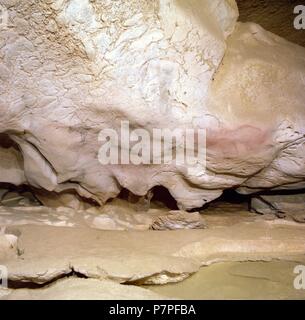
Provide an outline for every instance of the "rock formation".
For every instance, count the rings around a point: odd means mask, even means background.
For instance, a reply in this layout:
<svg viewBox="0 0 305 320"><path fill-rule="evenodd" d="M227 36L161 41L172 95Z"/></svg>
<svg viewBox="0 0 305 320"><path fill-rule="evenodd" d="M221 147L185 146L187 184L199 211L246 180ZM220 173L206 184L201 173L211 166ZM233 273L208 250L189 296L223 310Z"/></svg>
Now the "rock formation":
<svg viewBox="0 0 305 320"><path fill-rule="evenodd" d="M139 196L145 196L155 185L167 188L182 210L199 207L219 197L225 189L236 188L243 194L268 189L302 189L305 185L304 155L305 151L305 89L305 49L289 42L251 23L237 23L238 11L235 0L150 0L115 1L101 0L61 0L45 1L23 0L1 0L1 5L7 8L9 16L8 25L0 32L0 181L16 185L27 184L35 188L58 193L75 191L82 197L93 199L101 204L117 196L124 187ZM207 130L207 156L206 169L200 164L189 166L175 163L144 165L102 165L98 159L100 130L112 128L119 131L122 121L128 121L133 129L144 129L151 133L154 128L187 128Z"/></svg>
<svg viewBox="0 0 305 320"><path fill-rule="evenodd" d="M9 288L0 284L0 299L112 299L153 299L201 297L199 287L210 297L274 297L274 290L282 298L304 298L304 291L293 288L293 267L304 264L305 242L304 223L305 152L305 48L289 42L253 23L238 23L238 9L234 0L0 0L0 11L7 15L0 23L0 271ZM205 159L193 157L191 162L181 161L181 142L188 139L191 131L196 152L204 151ZM173 134L169 147L153 158L159 129ZM223 194L222 200L237 190L246 201L233 203L213 202ZM183 281L201 269L205 267L194 277L175 288L174 283ZM242 294L240 280L247 284L247 293ZM233 284L224 280L226 274L233 278ZM206 133L203 150L201 144L202 132ZM166 162L169 152L177 157ZM114 154L118 156L118 163L112 162ZM291 216L290 221L277 218ZM186 147L183 156L192 150ZM137 133L144 139L137 141Z"/></svg>

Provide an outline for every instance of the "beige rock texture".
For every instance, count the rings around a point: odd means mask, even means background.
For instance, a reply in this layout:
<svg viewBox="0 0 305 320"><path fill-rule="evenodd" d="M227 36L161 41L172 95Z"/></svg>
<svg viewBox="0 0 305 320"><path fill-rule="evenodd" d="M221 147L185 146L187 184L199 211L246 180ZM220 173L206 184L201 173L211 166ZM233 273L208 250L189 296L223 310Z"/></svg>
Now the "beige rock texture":
<svg viewBox="0 0 305 320"><path fill-rule="evenodd" d="M149 289L158 294L164 295L168 297L176 297L181 299L194 300L285 300L304 300L305 296L304 290L295 290L293 285L296 275L293 271L297 265L305 261L294 261L246 262L229 262L216 264L203 268L196 274L182 282L169 284L162 286L144 286Z"/></svg>
<svg viewBox="0 0 305 320"><path fill-rule="evenodd" d="M170 298L152 292L152 291L134 286L126 286L107 280L101 281L94 279L89 279L69 278L67 279L60 280L49 286L39 289L29 289L7 290L0 291L0 296L4 300L169 300Z"/></svg>
<svg viewBox="0 0 305 320"><path fill-rule="evenodd" d="M0 261L3 260L1 261L11 258L15 258L17 255L17 247L18 237L13 234L7 233L6 233L4 229L0 231Z"/></svg>
<svg viewBox="0 0 305 320"><path fill-rule="evenodd" d="M197 272L199 283L207 277L230 274L238 278L268 278L267 299L280 279L271 272L288 271L298 263L304 264L305 240L303 214L294 215L292 211L304 212L303 190L305 186L305 89L305 49L265 30L257 24L237 22L238 10L235 0L81 0L0 0L0 5L8 12L8 24L0 27L0 264L7 267L10 289L0 289L0 298L7 299L155 299L177 298L174 293L177 287L178 298L192 297L187 286L193 287L192 276ZM129 121L131 129L144 129L151 134L156 129L207 129L207 162L193 165L180 163L102 165L98 159L100 147L99 134L104 129L120 131L121 121ZM248 211L247 205L213 203L227 189L233 188L245 195L262 192L254 198L268 203L267 210L258 215ZM152 203L155 187L165 187L176 202L179 210ZM275 288L288 290L282 298L303 297L288 288L291 278L291 274ZM229 284L222 292L231 292L233 298L247 297ZM272 208L292 215L292 220L277 219ZM275 194L297 190L301 195L285 199ZM211 293L210 297L220 297L211 287L207 281L203 287ZM270 263L271 271L265 269L258 275L262 263ZM128 203L121 195L128 190ZM194 213L186 210L203 207ZM205 297L197 288L198 297Z"/></svg>
<svg viewBox="0 0 305 320"><path fill-rule="evenodd" d="M10 201L11 206L0 206L0 226L5 228L21 225L43 225L63 227L71 227L90 228L102 230L141 231L152 229L157 230L197 229L204 229L207 225L202 215L198 212L191 213L179 210L170 210L164 206L160 207L156 206L144 211L139 211L138 204L132 204L125 200L116 199L106 204L102 207L92 206L85 210L77 210L67 207L60 207L54 208L42 206L19 206L20 199L25 200L15 192L12 200L15 204L14 207Z"/></svg>
<svg viewBox="0 0 305 320"><path fill-rule="evenodd" d="M206 226L205 222L199 212L192 212L192 213L180 211L170 211L169 213L164 215L160 215L153 223L150 229L157 230L167 230L188 229L204 229Z"/></svg>
<svg viewBox="0 0 305 320"><path fill-rule="evenodd" d="M73 227L50 225L17 224L7 227L6 233L15 235L17 239L17 254L1 259L0 263L7 266L10 280L24 283L31 282L41 284L53 281L59 277L77 273L90 278L111 280L119 283L134 284L162 284L181 281L198 271L200 267L223 261L269 261L273 259L290 260L305 254L305 226L295 222L269 218L248 212L241 207L233 206L230 211L221 206L216 210L211 208L204 216L210 228L199 230L152 231L112 231L98 230L86 225L77 225Z"/></svg>
<svg viewBox="0 0 305 320"><path fill-rule="evenodd" d="M10 208L1 208L0 217L1 232L0 239L0 265L7 267L9 280L9 289L0 290L0 299L164 299L249 298L278 297L283 299L303 297L302 293L293 290L293 267L304 264L305 248L305 225L277 218L273 215L259 215L249 212L244 204L214 203L200 213L208 228L191 230L149 230L149 224L144 228L139 228L133 215L138 216L139 212L115 201L111 209L119 211L126 207L125 216L129 215L128 220L132 229L123 228L113 215L107 223L121 227L104 231L105 225L93 225L86 220L86 213L64 208L55 209L40 207ZM164 209L150 209L148 216L153 215L160 226L160 220L174 224L172 219L165 219L167 212L170 217L178 213ZM261 288L260 292L252 289L254 281ZM229 265L230 270L222 266L223 261ZM139 286L148 286L148 290L142 290ZM98 218L104 214L95 214Z"/></svg>
<svg viewBox="0 0 305 320"><path fill-rule="evenodd" d="M7 9L9 18L7 27L2 29L0 35L0 181L17 185L27 184L35 188L59 193L75 191L81 196L103 204L109 199L117 196L124 188L139 196L145 196L155 185L167 188L182 210L197 208L219 197L226 188L240 187L239 192L248 193L263 189L299 189L304 187L304 153L305 49L270 33L253 23L237 23L238 9L234 0L166 0L100 1L54 0L45 2L30 0L1 0L0 4ZM150 133L156 128L166 128L172 130L176 128L207 129L207 165L205 171L201 163L192 166L173 163L157 165L102 165L98 160L98 153L101 146L98 137L100 130L112 128L119 132L121 121L129 121L133 129L145 128ZM79 208L75 200L63 199L75 208Z"/></svg>

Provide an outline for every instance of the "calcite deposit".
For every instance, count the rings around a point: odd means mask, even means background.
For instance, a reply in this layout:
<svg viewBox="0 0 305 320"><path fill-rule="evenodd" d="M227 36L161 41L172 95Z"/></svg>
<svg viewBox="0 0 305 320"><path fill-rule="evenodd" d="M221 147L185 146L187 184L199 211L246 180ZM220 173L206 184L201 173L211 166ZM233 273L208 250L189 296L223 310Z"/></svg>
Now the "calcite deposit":
<svg viewBox="0 0 305 320"><path fill-rule="evenodd" d="M154 299L198 297L257 297L258 291L252 281L257 280L268 298L282 288L286 292L278 296L304 298L304 292L293 290L293 267L304 264L305 244L305 201L305 49L265 30L257 24L238 22L238 8L234 0L0 0L0 10L6 14L0 25L0 267L8 276L9 289L0 284L0 299L141 299ZM160 132L173 133L171 144L155 157L156 141ZM183 143L183 156L196 150L195 162L181 161L181 141L189 139L190 133L195 133L193 150ZM216 286L211 272L216 270L215 278L226 280L226 274L238 281ZM205 286L191 275L204 266ZM162 285L181 282L176 291L171 286L151 289L150 285ZM194 280L200 289L191 293L187 285L194 286ZM251 290L240 291L244 280ZM165 162L169 152L177 157ZM231 203L223 203L229 196ZM174 135L178 129L183 135Z"/></svg>
<svg viewBox="0 0 305 320"><path fill-rule="evenodd" d="M297 265L304 261L305 245L305 226L295 222L268 218L249 212L239 205L227 208L222 205L207 210L203 213L209 228L201 230L148 231L128 232L99 230L83 222L79 219L77 224L73 217L58 211L57 216L45 210L44 214L32 211L32 221L20 212L21 216L18 222L18 214L14 214L15 220L3 231L6 238L5 242L0 242L7 246L9 238L14 239L14 245L10 256L0 257L0 262L8 268L10 280L22 287L26 288L28 283L34 283L42 285L57 279L74 275L103 280L108 280L126 284L163 284L182 281L198 271L200 267L227 261L257 261L284 260L295 261ZM61 219L62 224L56 223ZM3 217L0 224L4 224Z"/></svg>
<svg viewBox="0 0 305 320"><path fill-rule="evenodd" d="M8 25L2 28L0 35L0 181L16 185L27 184L35 188L60 193L75 191L82 197L92 199L101 204L117 196L124 187L136 195L144 196L156 186L166 187L182 209L196 208L219 197L225 189L239 187L239 192L248 193L264 189L299 189L304 187L305 69L305 49L288 42L252 23L237 23L238 11L235 0L144 0L122 1L57 0L51 1L17 0L1 0L1 4L8 12ZM102 165L97 158L101 144L98 138L101 130L110 128L120 131L121 121L128 121L133 129L144 129L150 133L156 128L173 130L177 128L207 129L207 155L206 168L200 163L193 165L172 163L144 165Z"/></svg>

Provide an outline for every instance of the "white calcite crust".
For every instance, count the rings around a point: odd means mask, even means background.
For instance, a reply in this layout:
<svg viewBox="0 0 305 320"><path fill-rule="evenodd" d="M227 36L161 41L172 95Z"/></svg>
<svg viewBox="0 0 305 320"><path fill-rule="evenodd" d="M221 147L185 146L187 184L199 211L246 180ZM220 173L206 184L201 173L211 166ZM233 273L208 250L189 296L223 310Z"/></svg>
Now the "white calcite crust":
<svg viewBox="0 0 305 320"><path fill-rule="evenodd" d="M239 191L248 193L263 188L303 188L305 179L304 160L305 84L305 49L271 34L254 24L237 24L238 10L234 0L116 0L51 0L45 1L23 0L0 0L1 5L8 9L9 17L8 26L0 32L0 132L13 141L15 147L0 147L0 181L16 184L26 183L36 188L58 192L74 189L81 196L94 199L101 204L118 195L123 188L143 197L152 187L160 185L166 187L182 209L196 208L219 197L225 188L240 187ZM97 140L100 130L111 128L119 130L122 121L129 121L133 128L144 128L150 132L155 128L207 128L207 170L197 165L189 171L187 166L167 165L101 165L97 156L101 143Z"/></svg>

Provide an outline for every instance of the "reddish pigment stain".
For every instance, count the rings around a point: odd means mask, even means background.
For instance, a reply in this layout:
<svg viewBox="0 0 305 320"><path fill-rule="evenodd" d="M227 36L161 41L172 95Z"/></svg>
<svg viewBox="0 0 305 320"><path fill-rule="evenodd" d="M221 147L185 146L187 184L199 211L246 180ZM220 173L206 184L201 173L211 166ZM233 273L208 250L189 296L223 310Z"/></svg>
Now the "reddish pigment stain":
<svg viewBox="0 0 305 320"><path fill-rule="evenodd" d="M223 129L219 130L207 129L207 151L215 153L233 157L237 156L244 155L250 152L256 152L261 149L267 146L270 140L270 135L268 131L263 131L262 129L248 125L244 125L234 129Z"/></svg>

